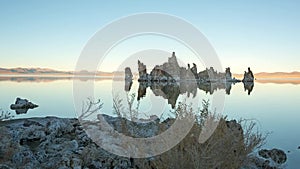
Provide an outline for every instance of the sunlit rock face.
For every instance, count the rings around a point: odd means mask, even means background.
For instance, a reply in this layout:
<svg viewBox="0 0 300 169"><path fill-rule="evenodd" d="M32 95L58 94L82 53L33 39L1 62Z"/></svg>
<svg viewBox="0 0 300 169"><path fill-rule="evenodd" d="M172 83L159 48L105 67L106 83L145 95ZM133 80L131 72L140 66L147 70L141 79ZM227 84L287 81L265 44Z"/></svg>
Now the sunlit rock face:
<svg viewBox="0 0 300 169"><path fill-rule="evenodd" d="M171 57L169 59L168 57L168 62L166 62L161 65L156 65L151 71L149 75L147 74L146 67L142 62L138 61L139 81L164 82L169 81L167 82L172 82L181 80L181 77L185 77L186 75L186 69L182 67L179 66L177 59L175 55L175 52L173 52Z"/></svg>
<svg viewBox="0 0 300 169"><path fill-rule="evenodd" d="M163 70L163 71L168 73L173 79L177 81L180 80L180 67L177 61L175 54L175 52L173 52L171 57L169 59L168 57L168 62L167 62L160 66L157 67L162 70Z"/></svg>

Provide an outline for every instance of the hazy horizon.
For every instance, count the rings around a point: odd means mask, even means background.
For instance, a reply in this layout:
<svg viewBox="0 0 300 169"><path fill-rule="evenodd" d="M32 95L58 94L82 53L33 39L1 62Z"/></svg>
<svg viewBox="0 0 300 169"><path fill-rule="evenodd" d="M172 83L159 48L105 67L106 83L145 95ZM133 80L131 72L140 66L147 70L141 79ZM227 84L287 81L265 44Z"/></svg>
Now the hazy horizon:
<svg viewBox="0 0 300 169"><path fill-rule="evenodd" d="M18 66L20 67L0 67L0 69L37 69L46 70L57 71L61 73L70 73L77 72L73 69L74 70L67 70L57 69L49 67L22 67ZM270 74L287 73L300 73L300 71L294 70L296 71L284 71L268 72L269 71L254 72L254 74L265 74L263 73ZM124 70L107 71L97 70L97 72L109 73L120 72L124 72ZM239 75L243 75L243 72L231 72L232 74ZM151 71L153 67L147 67L148 71ZM138 71L136 70L132 70L132 73L138 73ZM19 73L17 72L10 72L13 73ZM202 71L202 69L199 69L199 71ZM88 71L86 70L80 70L83 71ZM93 71L89 71L87 72L91 72ZM225 72L225 71L226 70L222 71ZM204 68L203 70L205 70ZM225 67L224 68L225 70ZM245 70L246 72L246 69Z"/></svg>
<svg viewBox="0 0 300 169"><path fill-rule="evenodd" d="M291 0L283 1L253 1L249 2L225 1L214 2L208 1L175 1L169 2L153 1L149 2L143 1L101 2L95 1L83 4L78 1L57 1L41 2L31 0L14 3L9 1L1 2L0 11L1 26L0 52L1 58L0 67L48 67L62 71L74 69L78 58L87 41L99 30L109 23L122 17L146 11L170 14L181 18L192 24L202 32L213 46L223 66L230 66L235 70L231 72L243 72L248 66L257 72L286 72L299 71L300 53L298 49L300 42L300 36L298 32L300 25L298 21L300 14L298 10L300 2ZM135 52L151 48L161 49L169 52L176 51L180 57L186 58L190 56L190 51L184 49L180 43L161 36L144 36L127 39L112 50L99 67L101 71L115 71L124 60Z"/></svg>

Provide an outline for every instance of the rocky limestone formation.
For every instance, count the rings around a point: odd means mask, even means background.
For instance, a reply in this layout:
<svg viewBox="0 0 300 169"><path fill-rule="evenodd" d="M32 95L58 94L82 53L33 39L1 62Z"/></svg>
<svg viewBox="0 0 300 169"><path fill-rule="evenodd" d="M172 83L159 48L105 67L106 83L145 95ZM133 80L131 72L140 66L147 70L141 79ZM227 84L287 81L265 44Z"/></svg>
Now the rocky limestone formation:
<svg viewBox="0 0 300 169"><path fill-rule="evenodd" d="M173 52L171 57L169 59L168 57L168 62L163 64L161 68L166 72L172 76L176 81L180 80L180 67L177 61L177 59L175 55L175 52Z"/></svg>
<svg viewBox="0 0 300 169"><path fill-rule="evenodd" d="M23 114L27 113L28 109L33 109L39 106L35 104L34 105L31 101L30 103L27 99L16 98L15 104L11 104L10 107L11 109L16 111L17 114Z"/></svg>
<svg viewBox="0 0 300 169"><path fill-rule="evenodd" d="M207 69L198 73L198 77L200 82L213 82L211 83L219 82L223 82L221 83L227 82L231 82L235 83L240 82L242 81L232 77L232 74L229 67L225 69L225 73L215 71L213 67L208 68L210 69L206 68Z"/></svg>
<svg viewBox="0 0 300 169"><path fill-rule="evenodd" d="M171 57L169 59L168 57L168 62L163 63L163 65L158 65L154 67L150 74L152 79L155 81L157 80L157 74L159 74L160 75L158 80L162 79L160 80L164 81L166 80L169 81L176 81L180 80L180 67L177 61L175 54L175 52L173 52ZM153 74L154 76L154 77L152 76Z"/></svg>
<svg viewBox="0 0 300 169"><path fill-rule="evenodd" d="M138 81L148 81L149 80L148 77L146 66L147 65L145 65L141 62L138 60L138 67L139 77Z"/></svg>
<svg viewBox="0 0 300 169"><path fill-rule="evenodd" d="M125 70L125 81L131 81L133 79L133 75L131 71L130 67L126 67Z"/></svg>
<svg viewBox="0 0 300 169"><path fill-rule="evenodd" d="M243 129L239 123L235 120L227 121L221 118L218 126L211 137L204 143L199 144L199 135L202 129L200 124L196 122L185 138L177 145L168 151L160 155L149 158L141 159L136 159L118 156L106 151L92 141L87 134L86 131L94 133L100 133L98 138L105 142L111 143L113 148L122 149L127 148L127 145L119 144L114 136L101 129L102 123L95 121L82 121L80 122L76 119L70 119L50 117L38 118L22 119L0 122L0 168L10 169L19 168L29 169L42 168L50 169L55 168L73 169L112 168L131 168L135 169L140 168L146 169L167 168L223 168L238 169L248 165L248 159L251 152L245 143ZM110 126L120 133L136 138L143 138L152 137L164 132L175 122L175 119L169 118L161 122L157 117L150 121L146 122L140 122L130 121L125 118L101 115ZM286 160L283 155L279 155L279 158L269 157L280 163L284 163ZM283 154L279 151L270 150L276 154ZM261 163L255 161L255 164L260 165ZM265 154L265 149L261 151Z"/></svg>
<svg viewBox="0 0 300 169"><path fill-rule="evenodd" d="M228 67L227 69L226 67L225 74L226 81L232 80L232 74L230 70L230 67Z"/></svg>
<svg viewBox="0 0 300 169"><path fill-rule="evenodd" d="M173 81L176 79L173 79L173 77L165 71L158 66L155 66L152 70L149 77L150 77L150 79L153 83L153 81L156 82L164 82Z"/></svg>
<svg viewBox="0 0 300 169"><path fill-rule="evenodd" d="M147 81L152 82L150 81L160 82L173 81L173 82L194 80L199 83L204 82L240 82L240 80L233 78L229 67L227 68L226 69L225 73L215 71L213 67L207 68L203 71L198 72L198 69L196 64L194 62L192 67L188 63L187 68L179 66L175 53L174 51L171 56L172 57L168 58L168 62L166 62L161 65L156 65L152 70L149 75L147 74L145 65L139 61L138 62L138 66L139 74L140 76L139 81Z"/></svg>
<svg viewBox="0 0 300 169"><path fill-rule="evenodd" d="M191 71L192 72L196 79L198 79L198 75L197 66L194 62L193 64L193 68L192 66Z"/></svg>
<svg viewBox="0 0 300 169"><path fill-rule="evenodd" d="M14 169L16 168L27 169L46 168L44 169L62 168L66 169L97 168L128 168L132 167L132 164L128 158L119 157L113 154L111 154L102 149L94 143L87 135L77 119L65 119L53 117L48 117L44 118L37 118L18 120L6 121L1 123L0 128L0 168Z"/></svg>
<svg viewBox="0 0 300 169"><path fill-rule="evenodd" d="M166 62L161 65L156 65L151 71L149 75L147 74L145 65L139 61L138 61L139 81L158 82L172 82L179 81L182 74L182 69L179 65L176 58L175 53L176 52L173 52L171 57L169 59L168 57L168 62ZM184 68L183 68L184 70L186 69Z"/></svg>
<svg viewBox="0 0 300 169"><path fill-rule="evenodd" d="M254 82L254 77L253 73L250 69L250 67L248 67L248 72L245 71L244 73L244 77L242 81L245 82Z"/></svg>

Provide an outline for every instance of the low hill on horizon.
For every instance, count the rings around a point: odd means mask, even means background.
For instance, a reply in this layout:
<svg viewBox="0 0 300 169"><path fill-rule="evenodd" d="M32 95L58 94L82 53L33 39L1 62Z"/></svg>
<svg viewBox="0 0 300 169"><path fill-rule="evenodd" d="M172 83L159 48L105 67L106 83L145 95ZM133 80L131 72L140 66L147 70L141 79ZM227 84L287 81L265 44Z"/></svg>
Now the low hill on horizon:
<svg viewBox="0 0 300 169"><path fill-rule="evenodd" d="M23 68L19 67L17 68L0 68L0 76L3 75L9 76L10 75L30 75L51 76L71 76L75 74L78 75L93 75L96 73L83 70L79 72L69 71L64 71L56 70L48 68ZM254 75L256 79L271 78L300 78L300 72L296 71L292 72L263 72L255 73ZM124 72L118 71L120 72L107 72L97 71L96 74L98 76L108 76L123 75ZM242 79L243 78L243 74L233 73L232 76L238 79ZM133 72L133 74L138 74L134 72Z"/></svg>
<svg viewBox="0 0 300 169"><path fill-rule="evenodd" d="M254 75L256 79L274 78L300 78L300 72L296 71L292 71L294 72L263 72L255 73ZM244 75L242 74L233 74L233 76L239 79L242 79Z"/></svg>
<svg viewBox="0 0 300 169"><path fill-rule="evenodd" d="M87 75L85 76L94 75L95 73L96 72L91 72L84 70L78 72L70 71L64 71L56 70L48 68L23 68L20 67L16 68L0 68L0 76L3 75L9 76L10 75L25 75L23 76L30 75L49 76L73 76L74 74L79 75ZM124 72L105 72L99 71L95 74L98 76L111 76L122 73Z"/></svg>

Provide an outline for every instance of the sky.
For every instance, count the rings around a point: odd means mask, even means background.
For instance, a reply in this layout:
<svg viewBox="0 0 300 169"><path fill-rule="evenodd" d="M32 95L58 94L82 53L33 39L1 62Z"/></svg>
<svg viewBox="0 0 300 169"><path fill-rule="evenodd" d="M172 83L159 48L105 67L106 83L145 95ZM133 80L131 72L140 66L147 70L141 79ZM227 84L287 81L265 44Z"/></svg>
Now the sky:
<svg viewBox="0 0 300 169"><path fill-rule="evenodd" d="M264 1L256 0L251 1L233 0L223 1L209 0L203 1L199 0L187 1L168 0L164 1L154 0L150 1L140 0L85 1L79 0L53 0L49 1L31 0L13 0L9 1L0 1L0 67L6 68L21 67L34 67L51 68L61 70L74 70L78 58L82 50L88 41L95 33L108 24L122 17L145 12L158 12L177 16L192 24L205 35L216 51L223 67L230 66L233 73L243 73L249 65L254 72L300 71L300 21L300 1L284 0L269 0ZM164 41L146 36L146 37L126 42L123 48L117 46L111 54L112 61L107 60L103 66L100 65L99 70L106 71L115 71L119 64L118 60L121 60L131 52L149 47L164 46ZM166 47L166 50L179 50L179 54L185 55L180 50ZM140 48L136 48L136 44L140 44Z"/></svg>

